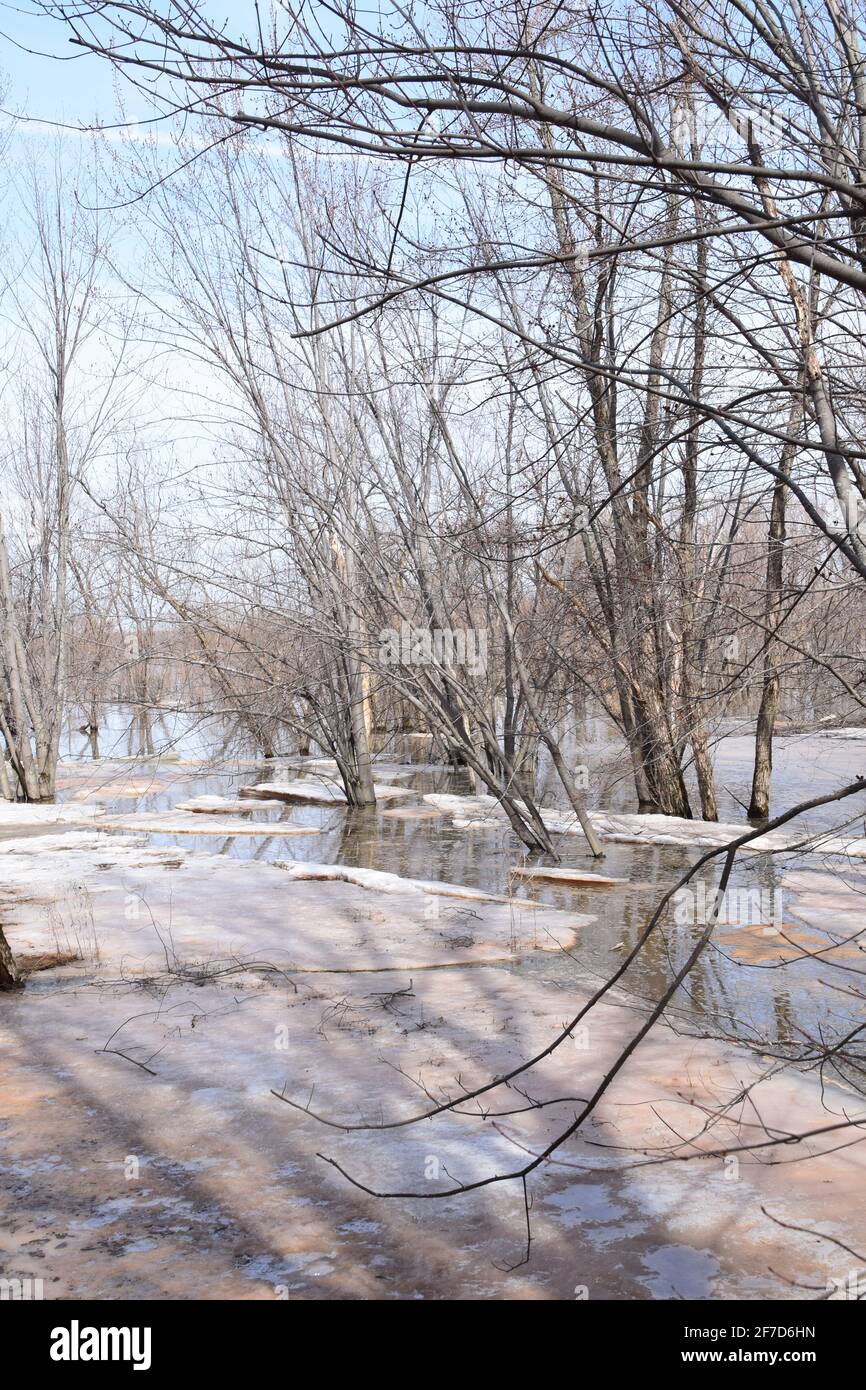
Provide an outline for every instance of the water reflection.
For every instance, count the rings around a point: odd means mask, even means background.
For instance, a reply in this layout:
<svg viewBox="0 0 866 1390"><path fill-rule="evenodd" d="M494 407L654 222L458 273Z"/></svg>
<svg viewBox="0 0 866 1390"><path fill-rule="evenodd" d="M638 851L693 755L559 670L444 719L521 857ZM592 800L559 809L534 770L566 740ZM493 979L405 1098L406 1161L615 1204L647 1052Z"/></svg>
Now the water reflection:
<svg viewBox="0 0 866 1390"><path fill-rule="evenodd" d="M265 862L289 858L391 871L406 877L452 881L497 893L508 892L510 868L524 862L525 852L509 828L456 829L446 816L416 819L374 810L299 805L271 807L250 805L256 822L308 825L310 836L152 835L154 844L181 844L188 849ZM165 811L195 797L215 794L234 799L242 785L275 778L288 769L286 758L263 763L245 741L219 722L166 711L138 711L111 705L103 711L97 742L104 762L94 764L100 800L110 814ZM602 889L533 881L519 891L560 909L594 916L569 956L547 954L515 967L535 972L564 988L607 978L636 942L663 891L674 884L704 850L668 847L609 844L603 872L627 882ZM750 1039L762 1038L784 1051L815 1029L826 1008L825 961L803 960L777 969L739 960L714 939L675 1001L683 1023ZM787 804L849 779L852 746L798 735L778 744L774 790L780 804ZM415 736L397 735L380 749L376 777L419 792L447 791L468 794L474 790L467 773L429 762L429 743ZM642 998L656 999L688 953L701 926L677 922L670 913L663 929L652 938L623 981L625 989ZM620 755L616 777L617 751L607 724L591 719L572 752L601 772L590 777L591 800L598 804L600 786L608 797L605 807L633 809ZM741 856L731 881L732 889L785 895L785 921L801 926L794 895L784 892L784 873L799 867L816 868L815 858L754 854ZM722 815L743 822L738 800L751 775L751 741L735 731L716 748L719 781L725 785ZM94 737L72 713L64 755L79 765L93 760ZM563 867L593 867L581 838L565 836L557 844ZM316 748L309 763L291 766L290 776L330 776ZM814 828L835 824L831 807L812 820ZM849 1012L840 994L835 1022L842 1027ZM718 870L710 865L704 876L712 894ZM76 794L73 783L60 790L62 798ZM846 880L862 877L845 866ZM547 803L556 800L548 780ZM539 775L543 787L548 773L541 765ZM134 796L128 788L144 783Z"/></svg>

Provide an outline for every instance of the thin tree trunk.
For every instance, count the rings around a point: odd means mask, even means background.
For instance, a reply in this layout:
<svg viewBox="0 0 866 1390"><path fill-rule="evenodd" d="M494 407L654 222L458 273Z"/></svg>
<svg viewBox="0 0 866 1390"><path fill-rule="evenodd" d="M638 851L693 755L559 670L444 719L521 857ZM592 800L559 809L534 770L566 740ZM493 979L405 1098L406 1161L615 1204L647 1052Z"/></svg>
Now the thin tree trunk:
<svg viewBox="0 0 866 1390"><path fill-rule="evenodd" d="M777 645L772 635L780 617L783 555L785 536L786 484L779 478L774 486L768 547L766 600L767 644L764 656L762 696L756 726L754 766L751 799L748 814L750 819L765 820L769 815L769 800L773 758L773 740L780 699L780 684L777 666Z"/></svg>
<svg viewBox="0 0 866 1390"><path fill-rule="evenodd" d="M523 662L516 644L514 630L510 617L503 605L499 605L506 629L522 694L540 737L550 752L555 768L593 854L597 858L604 857L605 852L592 824L584 801L579 793L562 754L560 746L542 715Z"/></svg>
<svg viewBox="0 0 866 1390"><path fill-rule="evenodd" d="M780 470L785 476L777 479L773 488L768 543L765 597L766 650L764 654L762 696L756 727L755 755L751 799L748 814L750 819L761 821L769 817L774 734L780 699L780 681L778 671L778 648L773 636L781 618L784 556L786 529L787 479L794 455L794 444L787 443L783 451ZM802 418L802 398L799 391L791 409L788 425L788 435L794 436Z"/></svg>

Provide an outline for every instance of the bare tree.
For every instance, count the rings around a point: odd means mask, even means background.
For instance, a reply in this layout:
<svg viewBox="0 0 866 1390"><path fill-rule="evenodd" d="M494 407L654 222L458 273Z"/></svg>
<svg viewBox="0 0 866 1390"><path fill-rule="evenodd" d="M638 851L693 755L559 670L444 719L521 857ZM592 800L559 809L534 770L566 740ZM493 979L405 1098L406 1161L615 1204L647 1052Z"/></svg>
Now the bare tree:
<svg viewBox="0 0 866 1390"><path fill-rule="evenodd" d="M84 351L93 347L103 314L98 302L99 275L105 259L99 224L88 224L76 202L74 186L58 171L54 182L45 186L34 180L28 186L29 201L22 201L22 214L30 219L34 247L7 285L6 293L14 319L10 345L19 357L18 369L7 383L8 444L2 465L6 479L6 503L0 516L0 651L7 693L0 703L0 727L17 795L29 801L53 800L55 773L66 706L70 591L70 554L75 488L90 460L101 450L113 424L111 405L120 367L117 359L96 385L85 379Z"/></svg>

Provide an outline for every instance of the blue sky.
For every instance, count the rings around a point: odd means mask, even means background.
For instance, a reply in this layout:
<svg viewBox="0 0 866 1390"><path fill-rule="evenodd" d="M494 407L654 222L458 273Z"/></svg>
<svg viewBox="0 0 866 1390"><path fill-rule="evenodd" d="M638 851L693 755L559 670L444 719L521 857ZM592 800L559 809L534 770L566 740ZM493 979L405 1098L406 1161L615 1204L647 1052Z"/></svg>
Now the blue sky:
<svg viewBox="0 0 866 1390"><path fill-rule="evenodd" d="M28 0L5 0L0 5L0 67L8 87L3 104L5 111L23 114L32 119L87 124L97 117L110 121L116 110L114 73L108 63L90 55L68 56L75 51L68 41L68 30L57 21L39 16ZM62 61L41 54L57 54Z"/></svg>

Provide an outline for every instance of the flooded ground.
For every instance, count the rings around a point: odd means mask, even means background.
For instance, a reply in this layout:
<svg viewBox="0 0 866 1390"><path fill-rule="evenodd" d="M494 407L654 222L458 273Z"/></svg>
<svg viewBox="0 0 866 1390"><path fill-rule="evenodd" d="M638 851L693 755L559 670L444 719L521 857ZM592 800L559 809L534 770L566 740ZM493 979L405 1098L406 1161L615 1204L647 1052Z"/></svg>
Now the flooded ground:
<svg viewBox="0 0 866 1390"><path fill-rule="evenodd" d="M182 843L188 848L265 862L288 858L385 870L410 878L442 879L499 894L510 891L509 870L528 861L524 850L508 827L466 831L443 816L416 817L422 795L431 792L472 793L470 777L422 760L427 745L411 737L394 740L380 755L376 777L420 794L418 804L365 811L296 805L250 811L256 822L310 826L310 837L150 835L154 845ZM269 780L283 764L241 759L214 767L209 760L223 749L216 729L168 715L150 728L156 756L144 764L133 761L141 743L137 722L121 708L102 745L133 762L110 763L95 775L87 737L72 734L60 798L96 795L108 814L158 813L205 794L233 798L241 786ZM756 958L749 939L735 939L722 925L719 942L704 954L679 1005L731 1037L770 1037L783 1046L794 1045L821 1020L826 1003L826 978L837 958L801 959L781 972L777 960ZM532 897L556 907L595 915L593 930L583 934L576 958L543 963L558 983L608 976L635 942L659 898L700 856L700 849L608 844L602 872L625 882L603 890L533 881ZM812 951L853 935L831 892L836 878L866 900L866 864L832 855L758 854L740 856L731 881L735 926L790 925ZM866 729L859 731L781 735L774 756L774 811L832 791L866 770ZM589 805L626 810L637 809L621 749L601 720L590 719L572 755L586 764ZM744 823L752 776L753 735L735 731L718 741L715 753L721 819ZM629 986L643 997L653 999L690 949L696 931L691 921L677 923L675 914L629 975ZM857 797L845 807L822 806L796 823L805 835L850 825L854 834L863 835L866 799ZM561 866L597 869L581 837L565 835L556 840ZM333 780L337 774L312 757L303 776ZM859 1007L840 998L835 1011L840 1020L858 1021ZM699 878L710 901L718 874L718 860ZM542 778L541 802L556 805L553 777ZM829 941L813 942L810 932L829 930Z"/></svg>
<svg viewBox="0 0 866 1390"><path fill-rule="evenodd" d="M815 1140L778 1165L771 1150L730 1161L658 1162L682 1134L705 1151L736 1134L781 1136L789 1127L822 1129L860 1106L845 1078L824 1071L824 1086L781 1063L813 1030L857 1018L860 1001L826 990L859 963L864 862L806 853L744 857L736 876L742 919L722 925L671 1013L674 1028L656 1028L584 1131L533 1178L532 1254L524 1265L525 1214L519 1183L428 1201L433 1191L510 1170L546 1145L595 1086L695 938L695 923L671 919L610 1000L549 1059L491 1101L396 1131L346 1133L339 1124L378 1124L460 1095L545 1049L593 988L622 961L659 897L700 853L693 847L611 844L600 867L575 835L560 838L561 864L623 880L603 887L510 877L527 859L508 828L463 829L422 799L429 793L472 793L464 778L427 761L416 741L382 750L376 780L412 793L367 813L334 806L251 804L234 823L261 833L195 833L195 812L184 813L184 833L163 833L159 818L206 795L237 802L241 787L294 778L331 782L323 762L264 762L168 715L148 733L154 752L141 755L141 732L119 710L94 762L87 737L71 734L61 778L61 815L99 806L110 830L86 813L82 824L0 829L0 893L15 954L42 963L21 995L3 1002L4 1066L0 1092L3 1277L48 1277L48 1297L792 1298L825 1293L851 1261L809 1231L865 1242L861 1145ZM780 805L843 783L866 761L866 737L817 735L779 740L776 792ZM594 737L583 746L594 804L629 810L628 788L609 740ZM724 817L735 819L751 778L749 739L733 731L716 750ZM374 1191L418 1194L389 1200L352 1186L330 1159ZM782 912L784 932L748 911L755 905ZM335 1129L275 1097L282 1092L337 1124ZM824 810L812 828L834 829L842 818ZM763 1040L763 1055L723 1039ZM331 865L346 865L348 881L328 881ZM754 1115L737 1095L757 1087Z"/></svg>

